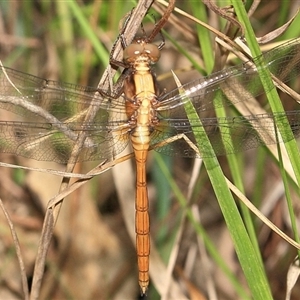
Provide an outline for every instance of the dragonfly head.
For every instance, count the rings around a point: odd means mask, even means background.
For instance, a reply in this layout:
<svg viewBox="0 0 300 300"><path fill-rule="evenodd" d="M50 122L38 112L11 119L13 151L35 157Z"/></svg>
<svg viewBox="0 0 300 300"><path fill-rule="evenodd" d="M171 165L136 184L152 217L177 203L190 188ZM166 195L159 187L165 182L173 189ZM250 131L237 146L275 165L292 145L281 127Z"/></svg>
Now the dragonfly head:
<svg viewBox="0 0 300 300"><path fill-rule="evenodd" d="M124 55L123 53L124 61L125 63L132 64L138 59L141 57L143 57L147 58L150 62L151 63L155 63L159 60L160 56L160 52L159 48L155 44L149 43L144 39L140 38L133 41L133 43L128 46L124 49Z"/></svg>

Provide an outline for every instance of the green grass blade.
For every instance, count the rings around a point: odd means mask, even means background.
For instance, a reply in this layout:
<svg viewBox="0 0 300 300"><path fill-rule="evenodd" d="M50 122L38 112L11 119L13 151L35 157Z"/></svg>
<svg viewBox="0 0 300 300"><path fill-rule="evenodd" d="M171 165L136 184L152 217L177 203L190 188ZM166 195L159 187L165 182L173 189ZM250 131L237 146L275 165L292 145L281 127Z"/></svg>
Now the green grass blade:
<svg viewBox="0 0 300 300"><path fill-rule="evenodd" d="M99 59L102 63L104 66L108 64L109 58L109 54L105 47L99 42L99 39L95 33L90 26L80 7L77 3L78 2L71 0L73 1L68 1L66 2L77 20L82 28L83 31L86 36L91 42Z"/></svg>
<svg viewBox="0 0 300 300"><path fill-rule="evenodd" d="M198 116L198 115L189 99L185 99L185 109L190 122L196 126L199 131L194 135L196 140L197 146L201 156L201 150L204 149L207 154L203 159L204 163L212 185L217 198L235 247L235 249L248 284L253 298L265 300L268 299L272 299L272 297L269 285L265 275L264 269L251 241L233 197L227 185L226 180L209 140ZM184 89L179 91L184 95ZM179 81L176 85L180 86ZM202 132L199 128L203 128Z"/></svg>
<svg viewBox="0 0 300 300"><path fill-rule="evenodd" d="M159 165L161 171L167 179L171 189L176 197L182 208L187 218L193 227L196 233L202 238L208 252L212 258L225 275L228 280L230 281L236 292L240 297L240 299L251 299L240 283L239 281L230 269L224 260L219 250L215 246L211 239L204 228L196 221L193 214L191 210L187 205L187 201L171 174L168 167L160 155L155 155L155 158Z"/></svg>
<svg viewBox="0 0 300 300"><path fill-rule="evenodd" d="M266 92L269 104L271 108L273 113L280 112L284 112L284 109L280 99L272 81L271 75L268 69L264 67L264 63L263 59L257 59L256 62L258 73L260 77L263 86ZM249 47L254 57L257 57L262 54L256 40L255 35L248 17L243 4L242 1L231 1L236 11L239 20L243 25L245 29L245 36L249 45ZM298 186L300 186L300 166L299 162L300 158L299 151L295 138L285 143L285 147L287 151L291 166L292 166ZM281 118L277 120L276 124L281 135L284 137L288 135L292 135L290 126L285 125L290 123L284 118ZM288 200L288 205L290 209L291 215L290 215L292 224L294 221L295 217L293 212L291 212L291 205ZM296 241L299 241L298 236L299 236L296 225L293 229ZM287 187L285 180L285 171L282 172L285 186ZM286 198L290 199L289 193L287 188L286 193ZM298 193L300 192L298 188ZM280 150L279 153L280 156Z"/></svg>

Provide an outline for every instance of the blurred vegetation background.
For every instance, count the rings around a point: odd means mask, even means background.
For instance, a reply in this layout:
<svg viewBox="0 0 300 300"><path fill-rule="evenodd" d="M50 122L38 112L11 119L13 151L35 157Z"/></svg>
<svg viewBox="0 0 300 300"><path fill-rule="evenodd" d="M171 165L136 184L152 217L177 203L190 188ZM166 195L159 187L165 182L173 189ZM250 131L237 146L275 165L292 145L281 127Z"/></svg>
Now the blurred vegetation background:
<svg viewBox="0 0 300 300"><path fill-rule="evenodd" d="M109 54L113 44L119 33L119 22L135 5L135 1L0 1L0 59L5 66L40 77L83 85L97 86L100 78L109 61ZM40 299L138 299L139 293L135 248L126 230L111 172L99 176L67 198L64 202L48 257ZM184 211L177 200L178 195L170 186L170 181L161 170L159 158L151 155L149 161L149 189L152 238L167 264L171 250L177 245L180 249L176 264L175 277L186 285L183 289L190 299L205 299L209 293L204 264L197 245L197 236L190 222L183 222L183 237L173 246ZM12 219L18 233L24 258L29 284L32 278L34 263L47 202L57 193L61 179L52 175L0 168L0 196ZM201 211L201 224L215 246L221 260L230 268L231 274L224 274L217 263L210 260L213 284L219 299L242 299L251 298L226 227L206 173L203 167L193 190L190 205L194 205ZM169 71L174 69L184 83L207 74L200 47L201 37L198 25L177 13L177 23L173 20L165 26L166 45L162 51L162 58L155 68L161 88L169 90L175 86ZM282 182L277 164L263 148L238 155L246 195L260 208L265 207L264 213L287 234L292 235L280 186ZM271 291L275 299L283 299L286 291L286 278L288 267L296 255L296 251L253 216L262 257ZM1 212L0 225L0 299L23 299L18 266L14 246L7 223ZM257 37L262 36L274 30L289 20L300 6L300 1L261 1L250 19ZM201 1L176 1L178 7L221 31L225 28L226 21L205 7ZM169 159L162 156L176 183L183 195L187 195L193 164L192 159ZM36 167L48 167L63 170L64 166L24 159L20 157L0 155L1 161ZM299 17L277 41L298 37L300 29ZM144 21L145 32L151 32L154 25L151 13ZM77 166L76 172L86 172L94 166L94 161ZM151 284L148 299L160 299L160 295ZM220 161L226 174L231 178L226 159L222 157ZM298 191L293 189L296 210L300 209ZM294 290L291 299L300 299L299 284ZM228 1L218 1L220 6L230 5ZM202 73L195 69L195 64L200 64ZM161 16L152 8L156 20ZM209 32L211 46L215 36ZM288 103L288 109L296 109L294 104ZM274 202L266 208L272 195ZM246 1L246 7L250 7L252 1ZM135 209L130 201L128 209ZM278 194L270 195L278 189ZM176 41L177 45L168 36Z"/></svg>

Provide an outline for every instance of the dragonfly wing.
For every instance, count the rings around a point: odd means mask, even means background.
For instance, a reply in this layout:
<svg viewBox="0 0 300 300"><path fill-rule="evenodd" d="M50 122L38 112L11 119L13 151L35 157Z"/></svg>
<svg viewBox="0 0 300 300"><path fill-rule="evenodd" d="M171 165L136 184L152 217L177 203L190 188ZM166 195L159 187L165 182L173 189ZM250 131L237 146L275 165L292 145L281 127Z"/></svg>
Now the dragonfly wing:
<svg viewBox="0 0 300 300"><path fill-rule="evenodd" d="M106 98L101 95L96 88L82 86L48 80L37 77L8 68L0 67L0 108L4 109L25 117L30 118L35 117L35 121L41 120L51 122L53 122L52 116L61 121L73 117L73 120L82 120L85 116L88 107L93 106L106 111L112 104L111 99ZM105 118L105 114L100 114Z"/></svg>
<svg viewBox="0 0 300 300"><path fill-rule="evenodd" d="M0 152L5 153L10 153L29 158L33 158L37 160L48 161L54 161L60 163L64 163L68 162L72 151L77 140L80 134L85 134L86 138L80 151L80 157L75 161L80 161L106 159L112 160L116 154L120 153L126 146L128 142L128 135L117 131L117 124L114 124L114 129L111 122L110 126L97 123L88 123L84 124L80 123L57 124L45 123L23 122L10 122L0 121Z"/></svg>
<svg viewBox="0 0 300 300"><path fill-rule="evenodd" d="M152 140L151 147L159 152L170 156L193 157L211 157L212 153L206 149L206 144L200 141L200 145L197 144L195 136L200 135L204 129L214 150L214 156L227 155L265 145L274 144L280 142L286 142L300 135L299 125L300 117L300 111L289 111L291 112L272 114L264 114L252 116L240 116L225 118L204 118L200 124L198 120L176 119L162 120L151 136ZM289 125L292 130L292 134L286 133L285 137L280 136L279 132L276 128L275 123L285 118L287 118L286 129Z"/></svg>
<svg viewBox="0 0 300 300"><path fill-rule="evenodd" d="M111 159L125 148L128 142L128 130L126 125L127 121L123 98L116 99L105 97L95 88L87 87L47 80L4 67L0 67L0 109L1 119L8 119L0 122L0 152L7 152L39 160L52 161L63 163L69 161L70 154L80 134L85 134L86 138L77 161L105 159ZM9 115L7 111L14 113Z"/></svg>
<svg viewBox="0 0 300 300"><path fill-rule="evenodd" d="M184 103L191 101L198 113L214 110L215 108L224 107L248 100L265 92L262 85L255 66L252 61L231 67L202 78L194 80L182 86L183 94L179 94L178 88L160 97L161 104L158 111L166 117L172 118L173 110L176 114L184 112ZM265 67L269 69L271 73L279 79L286 83L299 75L300 71L300 56L299 58L300 47L299 38L266 52L263 56L253 59L254 62L263 58L265 62ZM271 90L274 86L273 85L268 88L267 92Z"/></svg>
<svg viewBox="0 0 300 300"><path fill-rule="evenodd" d="M229 118L207 118L211 116L215 108L224 107L251 99L265 92L254 64L249 62L214 73L209 76L192 81L182 86L183 93L179 93L179 88L159 97L160 105L157 110L160 124L156 131L152 131L153 141L152 147L161 146L157 151L171 155L181 154L186 157L211 156L210 151L205 151L205 145L200 146L202 154L195 154L195 150L192 146L196 141L194 135L205 130L215 151L215 155L225 155L272 143L289 140L298 135L298 112L289 112L280 114L268 114L253 116L240 116ZM279 79L285 82L297 77L300 71L300 47L299 38L266 52L262 57L257 57L253 61L264 59L266 67ZM275 124L278 118L282 118L284 114L288 120L287 126L291 126L294 135L288 134L283 138L279 135ZM188 101L192 103L202 121L201 125L198 120L191 121L187 118L184 106ZM163 140L172 142L168 146ZM268 91L274 87L270 86Z"/></svg>

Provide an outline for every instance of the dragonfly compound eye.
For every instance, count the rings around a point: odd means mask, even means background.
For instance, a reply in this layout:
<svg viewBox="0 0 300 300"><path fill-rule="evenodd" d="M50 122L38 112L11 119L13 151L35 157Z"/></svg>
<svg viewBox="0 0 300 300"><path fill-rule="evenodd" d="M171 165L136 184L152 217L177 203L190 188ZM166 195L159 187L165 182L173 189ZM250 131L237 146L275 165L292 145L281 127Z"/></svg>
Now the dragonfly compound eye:
<svg viewBox="0 0 300 300"><path fill-rule="evenodd" d="M125 48L123 56L124 57L124 61L129 63L135 61L140 55L147 56L151 61L152 62L156 62L159 60L160 56L160 52L158 48L155 44L141 43L134 43Z"/></svg>
<svg viewBox="0 0 300 300"><path fill-rule="evenodd" d="M156 45L154 44L152 44L148 43L150 44L145 44L144 48L144 52L147 53L148 57L150 58L152 62L157 62L159 60L160 56L160 51Z"/></svg>
<svg viewBox="0 0 300 300"><path fill-rule="evenodd" d="M144 47L140 44L132 44L130 45L124 49L123 57L125 62L132 62L136 60L136 58L140 56L144 50Z"/></svg>

